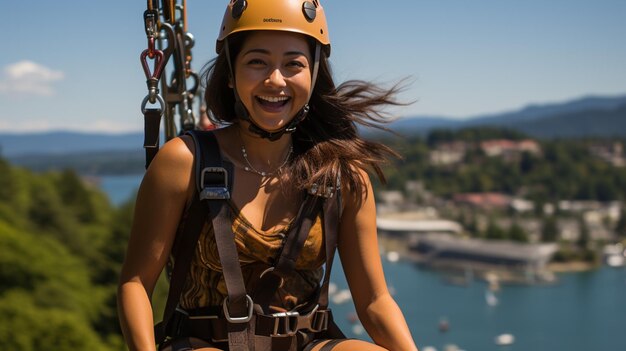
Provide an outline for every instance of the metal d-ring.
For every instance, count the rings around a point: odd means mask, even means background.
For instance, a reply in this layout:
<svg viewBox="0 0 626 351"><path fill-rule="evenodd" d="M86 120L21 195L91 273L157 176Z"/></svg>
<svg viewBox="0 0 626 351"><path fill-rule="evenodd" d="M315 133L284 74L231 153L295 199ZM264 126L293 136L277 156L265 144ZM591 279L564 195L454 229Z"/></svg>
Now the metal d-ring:
<svg viewBox="0 0 626 351"><path fill-rule="evenodd" d="M143 114L146 114L147 110L147 108L146 107L150 99L150 94L149 94L147 95L146 95L141 104L141 110ZM163 99L160 94L156 94L156 101L159 103L160 107L161 114L163 114L165 103Z"/></svg>
<svg viewBox="0 0 626 351"><path fill-rule="evenodd" d="M246 323L250 321L252 317L253 313L253 301L250 296L246 294L247 303L248 311L247 316L239 317L231 317L229 312L228 303L229 299L228 296L224 299L223 304L223 309L224 315L228 322L233 323Z"/></svg>
<svg viewBox="0 0 626 351"><path fill-rule="evenodd" d="M259 275L259 278L261 278L267 273L271 272L275 270L275 267L270 267L265 270ZM283 287L284 283L284 278L279 276L277 276L281 279L279 287L278 287L279 289Z"/></svg>

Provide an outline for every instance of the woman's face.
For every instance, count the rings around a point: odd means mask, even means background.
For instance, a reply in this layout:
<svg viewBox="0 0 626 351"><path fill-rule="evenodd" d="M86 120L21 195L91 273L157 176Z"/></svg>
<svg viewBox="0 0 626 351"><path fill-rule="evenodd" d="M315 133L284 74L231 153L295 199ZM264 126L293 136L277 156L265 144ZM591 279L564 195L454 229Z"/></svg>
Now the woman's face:
<svg viewBox="0 0 626 351"><path fill-rule="evenodd" d="M311 56L308 43L303 35L295 33L276 31L258 31L247 36L236 59L234 68L236 88L242 102L247 109L251 117L258 126L267 131L274 131L286 126L307 102L311 87Z"/></svg>

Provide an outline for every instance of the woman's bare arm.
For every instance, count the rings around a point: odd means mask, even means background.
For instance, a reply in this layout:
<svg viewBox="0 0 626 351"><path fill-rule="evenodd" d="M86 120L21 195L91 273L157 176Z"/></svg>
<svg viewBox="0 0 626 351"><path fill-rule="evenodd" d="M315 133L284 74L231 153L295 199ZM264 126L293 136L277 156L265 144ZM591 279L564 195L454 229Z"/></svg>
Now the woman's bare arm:
<svg viewBox="0 0 626 351"><path fill-rule="evenodd" d="M150 300L153 290L161 272L168 259L175 236L178 224L193 185L192 176L193 154L189 140L177 138L165 144L151 164L144 177L138 193L130 238L118 290L118 311L124 337L130 350L155 350L153 327L153 314Z"/></svg>
<svg viewBox="0 0 626 351"><path fill-rule="evenodd" d="M376 212L373 192L367 173L361 172L365 183L361 192L344 192L345 205L341 220L338 248L342 264L354 301L357 313L364 327L375 343L389 350L417 350L401 310L391 296L386 285L379 252L376 223Z"/></svg>

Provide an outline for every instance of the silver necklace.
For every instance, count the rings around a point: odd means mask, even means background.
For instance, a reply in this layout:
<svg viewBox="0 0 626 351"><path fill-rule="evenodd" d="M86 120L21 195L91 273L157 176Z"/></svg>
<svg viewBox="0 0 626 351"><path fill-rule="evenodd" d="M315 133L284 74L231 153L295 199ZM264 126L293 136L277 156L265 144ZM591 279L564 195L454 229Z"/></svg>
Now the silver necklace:
<svg viewBox="0 0 626 351"><path fill-rule="evenodd" d="M293 151L293 146L291 145L289 150L282 164L276 168L273 172L265 172L259 171L253 167L247 156L247 152L244 145L243 146L243 142L241 148L242 155L247 165L248 166L244 166L244 170L249 172L254 173L263 177L269 176L273 176L283 167L287 164L289 158Z"/></svg>

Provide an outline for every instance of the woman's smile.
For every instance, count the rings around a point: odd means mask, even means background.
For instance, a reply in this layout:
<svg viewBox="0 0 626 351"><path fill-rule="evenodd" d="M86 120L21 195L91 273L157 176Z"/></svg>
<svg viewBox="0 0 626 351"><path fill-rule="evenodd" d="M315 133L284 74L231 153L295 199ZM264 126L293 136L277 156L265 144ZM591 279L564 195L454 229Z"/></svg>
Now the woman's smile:
<svg viewBox="0 0 626 351"><path fill-rule="evenodd" d="M287 108L287 104L291 101L291 98L287 96L256 96L256 100L260 105L263 110L269 113L278 113Z"/></svg>

